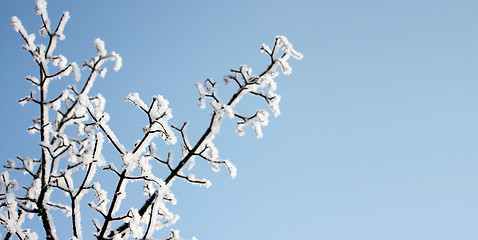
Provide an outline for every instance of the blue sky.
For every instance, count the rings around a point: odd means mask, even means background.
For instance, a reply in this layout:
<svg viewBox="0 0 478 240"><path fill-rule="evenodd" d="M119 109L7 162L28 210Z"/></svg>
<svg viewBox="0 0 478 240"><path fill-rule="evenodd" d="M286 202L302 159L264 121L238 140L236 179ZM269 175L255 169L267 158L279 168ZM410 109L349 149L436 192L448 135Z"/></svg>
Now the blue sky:
<svg viewBox="0 0 478 240"><path fill-rule="evenodd" d="M50 1L48 5L50 17L55 23L62 11L70 11L71 18L65 30L66 40L58 44L57 52L62 52L71 61L81 62L96 54L92 42L97 36L105 41L107 50L116 51L123 57L123 67L118 73L111 71L94 86L107 100L106 111L112 115L111 126L129 148L141 135L141 127L146 121L143 115L123 99L129 92L138 92L146 100L159 93L170 101L175 123L190 122L190 138L198 137L207 126L209 111L198 109L195 83L210 77L219 81L231 69L245 63L258 73L265 67L268 58L258 51L262 43L272 45L275 35L285 35L304 56L302 61L291 61L293 73L278 78L278 92L282 95L280 116L263 129L265 136L257 141L251 128L243 138L235 134L233 121L225 123L215 141L222 158L230 159L238 168L238 177L233 180L225 173L199 169L196 175L210 178L213 184L209 189L176 181L173 188L179 203L171 208L182 217L173 228L181 229L181 237L213 240L226 239L322 239L326 240L433 239L476 239L478 235L478 36L478 1L88 1ZM25 131L36 111L33 105L22 107L15 102L29 93L30 85L23 77L37 73L30 55L21 49L22 39L10 27L10 16L17 15L29 32L36 32L40 23L33 11L34 1L0 1L0 58L1 132L0 157L3 161L17 155L36 156L38 135L29 136ZM106 149L107 158L114 159L119 157Z"/></svg>

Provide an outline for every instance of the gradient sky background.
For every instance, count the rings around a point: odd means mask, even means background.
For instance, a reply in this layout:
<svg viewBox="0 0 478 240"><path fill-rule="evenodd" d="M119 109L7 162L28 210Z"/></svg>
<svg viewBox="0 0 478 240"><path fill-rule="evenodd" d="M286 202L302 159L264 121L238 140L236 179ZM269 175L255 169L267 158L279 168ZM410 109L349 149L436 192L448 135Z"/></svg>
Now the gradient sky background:
<svg viewBox="0 0 478 240"><path fill-rule="evenodd" d="M267 65L267 57L258 51L262 43L272 45L276 34L285 35L304 56L302 61L290 61L294 73L278 78L278 91L282 96L281 106L282 114L264 129L264 138L257 140L250 127L244 137L236 136L233 122L227 121L215 141L222 158L231 160L238 168L238 176L233 181L224 170L218 173L198 169L195 175L210 178L213 184L209 189L190 185L178 180L173 188L179 203L170 209L182 217L174 227L186 238L196 236L199 240L284 239L364 240L478 239L478 1L160 1L50 1L48 5L50 17L55 23L64 11L70 11L71 18L66 27L66 40L58 44L57 53L61 52L71 61L81 62L96 54L92 42L97 36L105 41L107 50L118 52L123 58L123 67L117 74L110 69L105 79L99 79L95 87L107 100L106 111L112 115L111 126L125 145L130 147L140 136L145 117L123 98L130 92L139 92L145 101L159 93L170 101L176 125L189 120L190 138L195 139L206 128L210 111L196 108L198 95L194 85L208 77L219 80L231 69L245 63L258 73ZM10 16L19 16L28 32L37 32L41 19L33 13L34 1L0 1L0 82L1 132L0 157L2 162L17 155L37 157L38 135L29 136L25 131L36 111L33 105L22 107L15 102L29 93L31 86L23 77L38 73L29 54L21 49L22 38L10 28ZM113 153L106 149L105 155L111 159L119 158ZM84 216L85 230L92 225ZM70 78L60 80L72 83Z"/></svg>

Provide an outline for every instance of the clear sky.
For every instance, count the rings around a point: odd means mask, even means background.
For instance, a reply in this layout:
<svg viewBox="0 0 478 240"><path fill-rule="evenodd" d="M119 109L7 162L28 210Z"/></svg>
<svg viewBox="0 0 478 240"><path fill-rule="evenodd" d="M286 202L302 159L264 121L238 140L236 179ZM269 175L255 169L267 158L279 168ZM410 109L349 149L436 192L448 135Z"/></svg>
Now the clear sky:
<svg viewBox="0 0 478 240"><path fill-rule="evenodd" d="M141 135L141 127L147 119L123 98L130 92L138 92L146 100L159 93L170 101L176 125L189 120L190 138L194 139L206 128L209 111L196 108L198 95L194 85L208 77L220 81L229 70L245 63L258 73L264 69L268 59L258 51L263 42L272 45L276 34L285 35L304 56L302 61L291 61L293 74L278 79L278 92L282 95L280 116L263 129L264 137L258 141L250 127L244 137L238 137L231 122L225 123L215 141L222 157L228 159L238 167L238 176L233 181L225 171L215 173L199 169L196 175L209 178L213 185L207 189L176 181L173 188L179 203L170 209L182 217L173 228L181 230L181 237L207 240L280 239L367 240L478 239L478 1L472 1L161 1L50 1L48 5L50 17L55 23L64 11L70 11L71 18L65 30L66 40L59 43L56 51L80 63L96 54L92 42L97 36L105 41L107 50L116 51L123 57L123 68L117 73L110 70L104 79L99 79L95 87L108 100L106 110L112 116L111 127L129 148ZM38 135L29 136L25 131L36 111L33 105L21 107L16 101L28 94L31 86L23 77L37 73L30 55L21 49L22 38L10 28L10 16L18 15L29 32L37 32L41 19L33 13L34 1L0 0L0 82L1 132L0 157L2 162L17 155L38 156ZM109 159L119 158L111 152ZM91 224L85 219L85 230Z"/></svg>

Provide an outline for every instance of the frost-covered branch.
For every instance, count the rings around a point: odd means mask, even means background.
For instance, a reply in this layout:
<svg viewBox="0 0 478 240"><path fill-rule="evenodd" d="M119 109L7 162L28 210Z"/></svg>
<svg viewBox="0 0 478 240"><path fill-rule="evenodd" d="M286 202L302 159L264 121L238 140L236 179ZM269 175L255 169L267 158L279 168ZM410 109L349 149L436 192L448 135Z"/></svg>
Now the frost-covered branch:
<svg viewBox="0 0 478 240"><path fill-rule="evenodd" d="M104 77L105 69L99 69L105 61L115 60L115 71L121 67L121 59L118 54L113 52L106 56L101 53L85 64L92 66L90 75L83 86L79 95L75 87L69 87L58 96L50 100L48 96L48 91L51 80L66 77L72 72L75 80L80 81L80 70L75 62L68 63L66 56L54 54L58 40L65 40L64 28L69 18L69 12L64 12L55 29L51 28L51 23L46 8L46 0L37 0L35 11L41 19L40 35L46 37L46 44L35 44L35 34L28 34L18 17L12 17L12 26L15 31L19 32L26 44L22 47L31 54L39 69L39 77L29 76L25 78L36 87L38 91L32 90L30 95L19 101L22 105L29 102L37 103L40 108L40 116L33 120L34 125L28 128L29 133L39 133L41 156L39 160L17 157L24 166L16 167L10 162L6 168L23 172L32 177L31 186L25 187L25 197L16 196L18 205L25 210L36 209L45 230L45 238L50 239L56 239L56 232L49 208L55 208L65 210L72 209L72 214L66 213L72 216L74 237L81 239L81 222L79 218L79 202L86 191L91 188L90 183L95 175L96 167L103 165L103 158L101 152L104 137L89 126L87 114L84 107L80 103L81 98L87 95L97 75ZM66 192L71 197L71 207L63 204L50 201L51 193L56 189ZM78 172L80 166L86 167L80 185L75 188L72 174ZM71 125L76 125L78 129L78 136L85 135L88 137L71 137L64 133L64 128ZM104 101L99 97L92 97L93 108L97 112L104 107ZM60 161L67 158L71 162L66 169L59 169ZM56 114L56 119L51 122L50 117L51 110ZM94 43L101 44L101 40L97 39ZM50 67L58 67L57 72Z"/></svg>
<svg viewBox="0 0 478 240"><path fill-rule="evenodd" d="M190 145L189 141L185 133L185 124L180 128L172 127L181 133L183 154L182 159L165 179L165 184L170 184L175 177L183 178L190 182L210 186L209 180L197 180L193 174L187 176L183 175L182 170L195 156L199 156L209 162L213 166L213 170L218 170L217 164L225 164L231 176L235 177L237 173L236 168L227 160L218 160L218 152L212 141L215 135L219 130L220 125L225 116L231 118L238 117L242 120L238 122L238 134L242 136L244 132L242 128L243 124L249 124L253 126L256 132L257 137L262 137L262 132L260 127L268 124L268 112L264 110L259 110L252 116L248 118L244 117L234 112L233 108L238 104L242 97L248 93L255 95L261 94L269 97L265 99L276 116L280 115L279 106L280 96L275 93L276 85L274 78L278 76L277 67L280 66L285 74L290 74L291 69L287 68L287 60L291 56L297 59L301 59L302 55L293 49L291 45L284 36L277 36L272 51L264 43L262 49L269 49L264 51L270 56L271 62L263 73L257 76L252 75L252 70L243 65L237 70L231 70L232 74L224 77L225 83L229 84L230 80L234 80L239 87L226 104L222 103L217 96L216 89L216 83L210 79L206 79L204 85L197 82L196 86L200 95L199 102L199 108L205 108L205 99L212 99L210 103L213 109L209 126L200 138L194 145ZM157 200L157 193L156 192L147 199L138 212L142 216L147 213L147 209ZM113 236L124 231L130 227L127 222L114 231L110 232L109 237ZM141 109L146 108L138 101L133 101ZM267 92L260 92L261 89L267 89ZM205 151L209 153L209 157L204 155ZM242 79L243 83L239 83L239 79ZM275 56L281 54L279 58Z"/></svg>
<svg viewBox="0 0 478 240"><path fill-rule="evenodd" d="M27 76L26 80L34 86L27 96L19 100L19 104L33 103L40 108L39 115L33 118L31 126L26 129L31 134L39 134L39 158L18 157L13 160L8 159L4 166L8 171L0 174L0 223L7 231L6 238L16 236L20 239L35 239L39 236L31 230L21 228L25 217L39 216L36 220L43 226L45 239L58 239L51 210L60 210L67 218L71 219L72 239L83 239L81 206L86 205L98 215L100 220L92 219L96 232L92 234L98 239L151 239L155 233L175 223L179 217L169 211L167 204L176 204L176 199L170 189L174 179L178 178L190 183L208 187L212 184L208 179L197 178L192 172L196 158L210 165L214 171L219 171L222 164L233 178L238 174L235 167L229 160L221 159L213 140L225 118L237 119L237 133L242 136L245 132L244 127L248 125L253 127L258 138L262 137L262 127L268 124L269 111L255 108L252 113L240 113L235 109L245 95L249 95L264 101L276 117L280 114L279 103L281 98L276 92L275 78L279 75L279 68L286 75L292 73L288 61L290 57L301 59L302 55L296 51L284 36L276 36L273 48L263 44L261 48L270 61L261 74L255 75L246 64L230 71L224 78L226 86L234 81L235 91L222 102L218 83L209 78L196 85L199 95L199 108L205 108L209 104L211 108L210 120L203 133L194 141L189 141L186 121L179 127L170 123L173 116L167 99L160 95L154 96L148 106L135 91L124 97L146 115L147 123L142 129L142 137L135 142L131 148L124 147L109 124L110 116L105 110L105 98L100 94L92 95L91 91L98 77L104 78L108 70L104 65L108 61L114 62L113 70L118 71L122 65L122 58L115 52L108 52L103 41L98 38L92 41L97 54L82 64L86 77L81 80L81 71L77 63L68 61L64 55L54 53L59 40L65 40L64 28L71 15L65 11L54 28L49 18L45 0L37 0L35 11L41 18L40 35L45 37L37 43L35 34L29 34L16 16L11 19L13 29L18 32L25 43L22 48L29 52L38 68L38 76ZM126 187L130 184L142 184L144 197L142 205L128 206L123 201L127 196ZM52 80L69 78L71 74L76 82L52 97L49 91ZM103 146L106 139L116 151L119 157L108 160L103 155ZM22 186L15 180L10 178L9 171L21 172L31 181ZM180 239L178 230L165 231L166 239ZM116 180L114 187L102 181L107 174ZM93 194L96 200L83 203L83 196ZM158 151L157 141L164 142L162 152ZM56 192L63 193L67 198L58 198ZM174 149L179 139L180 148ZM175 152L180 152L179 157L175 158Z"/></svg>

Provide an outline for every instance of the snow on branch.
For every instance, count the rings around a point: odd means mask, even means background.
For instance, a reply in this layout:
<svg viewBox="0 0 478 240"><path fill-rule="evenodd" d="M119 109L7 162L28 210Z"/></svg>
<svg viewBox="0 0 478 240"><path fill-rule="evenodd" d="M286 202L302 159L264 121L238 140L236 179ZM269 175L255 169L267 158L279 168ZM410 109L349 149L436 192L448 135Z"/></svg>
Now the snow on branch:
<svg viewBox="0 0 478 240"><path fill-rule="evenodd" d="M198 156L211 164L213 170L217 171L220 164L225 164L232 178L236 176L237 170L233 164L227 160L219 160L218 150L213 143L214 137L219 131L220 126L225 116L232 118L239 118L238 125L240 135L244 124L248 124L253 126L258 137L262 137L262 133L261 126L267 126L269 113L264 110L257 110L253 116L247 117L235 112L234 108L240 101L244 95L250 94L255 96L259 96L264 99L276 116L280 113L278 104L280 100L280 96L275 93L277 85L273 78L278 77L277 67L281 66L285 75L291 72L290 66L286 63L290 56L300 60L303 56L293 49L291 45L284 36L277 36L273 49L263 45L262 49L270 56L271 62L264 72L258 75L254 75L251 69L244 65L237 70L231 70L231 74L225 76L224 78L226 85L234 81L238 87L237 91L231 96L228 102L222 102L217 95L216 83L210 79L206 79L204 83L197 83L196 87L199 93L199 108L206 108L205 101L209 99L212 110L210 124L206 130L196 143L191 144L188 139L185 130L186 123L181 128L172 127L179 132L183 140L181 146L182 152L181 159L174 169L171 165L168 153L168 161L164 161L159 158L155 157L158 161L166 165L171 172L165 179L165 184L170 184L175 177L183 178L189 182L208 186L210 182L203 179L198 180L193 174L186 175L183 168L191 165L190 162L194 162L194 157ZM138 212L142 217L146 216L149 208L154 205L158 198L158 193L154 192L144 203L141 207ZM111 237L127 230L131 228L130 223L126 223L107 234ZM132 101L140 108L145 109L144 105L139 102L135 96ZM150 157L154 155L156 151L155 147L150 147ZM175 232L173 231L169 239L175 239ZM192 170L189 166L188 170Z"/></svg>
<svg viewBox="0 0 478 240"><path fill-rule="evenodd" d="M202 83L196 83L200 108L210 107L210 120L203 133L192 141L188 138L186 121L179 127L170 123L173 116L168 100L161 95L153 96L148 106L135 91L124 97L144 113L148 123L142 129L142 136L139 140L126 139L133 145L129 149L122 144L109 124L110 116L105 110L106 100L102 94L91 95L91 91L98 76L105 78L107 71L106 62L113 62L112 70L117 71L122 67L122 59L119 53L106 51L105 42L98 37L92 41L97 54L83 63L81 70L76 62L69 62L66 56L54 53L58 40L65 40L64 29L70 17L69 12L64 12L55 27L49 17L46 0L36 0L35 11L41 18L40 38L36 44L35 34L29 34L16 16L11 18L11 26L24 39L23 47L32 57L39 70L37 76L27 76L26 80L34 86L29 95L19 100L20 104L33 103L40 109L39 114L32 119L32 124L27 131L39 138L38 148L39 156L35 158L17 156L14 160L9 159L4 166L7 171L0 174L0 223L7 232L7 239L14 235L21 239L37 239L39 234L49 240L58 239L57 232L64 231L55 227L57 221L51 211L60 210L71 222L71 239L89 239L92 235L84 235L82 226L90 222L82 220L81 206L87 206L97 215L92 221L97 232L91 233L98 239L151 239L158 232L168 239L180 239L178 230L166 229L178 220L179 216L169 211L168 206L177 202L170 188L177 177L189 183L210 187L211 181L197 176L192 172L198 158L202 164L209 164L214 172L224 167L232 178L236 177L237 169L229 160L221 159L214 140L224 119L236 119L238 135L243 135L245 126L252 126L258 138L263 136L262 127L268 125L270 113L266 110L254 108L253 104L246 107L253 108L253 114L241 113L236 108L244 96L252 96L266 103L276 118L280 113L279 104L281 97L276 93L277 85L275 79L281 70L286 76L293 70L288 62L290 57L301 60L302 56L284 36L277 36L272 47L262 44L260 50L268 56L270 61L259 75L245 64L231 70L224 78L225 84L236 88L226 101L220 100L219 83L209 78ZM69 78L72 72L74 82L59 94L54 96L48 92L53 79ZM29 217L44 228L40 234L22 227L25 217ZM132 195L127 189L142 186L142 196L133 196L136 201L123 201ZM117 156L103 156L104 144L109 143L117 152ZM26 183L19 183L10 177L10 173L15 171L25 175ZM84 196L89 194L95 200L84 203Z"/></svg>

